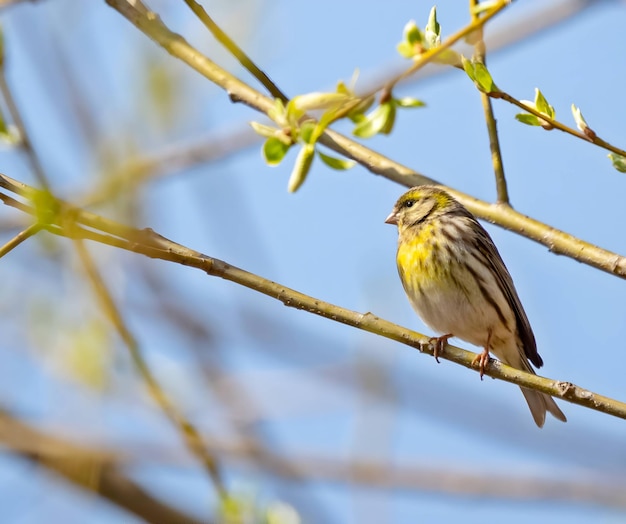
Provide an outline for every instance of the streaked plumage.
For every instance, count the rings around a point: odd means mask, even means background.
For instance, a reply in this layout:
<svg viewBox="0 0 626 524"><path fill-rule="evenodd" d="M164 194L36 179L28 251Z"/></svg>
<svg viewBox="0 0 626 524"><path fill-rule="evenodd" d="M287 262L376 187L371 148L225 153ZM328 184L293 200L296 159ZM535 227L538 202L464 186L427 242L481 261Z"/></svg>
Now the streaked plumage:
<svg viewBox="0 0 626 524"><path fill-rule="evenodd" d="M427 325L440 334L452 335L484 349L481 365L485 363L489 351L504 363L527 372L534 373L529 361L538 368L544 364L537 351L535 338L510 276L490 236L469 211L446 192L434 186L417 186L401 196L386 222L397 225L399 231L397 262L400 278L413 308ZM540 428L544 425L546 410L560 420L567 421L564 415L550 396L530 389L521 388L536 423Z"/></svg>

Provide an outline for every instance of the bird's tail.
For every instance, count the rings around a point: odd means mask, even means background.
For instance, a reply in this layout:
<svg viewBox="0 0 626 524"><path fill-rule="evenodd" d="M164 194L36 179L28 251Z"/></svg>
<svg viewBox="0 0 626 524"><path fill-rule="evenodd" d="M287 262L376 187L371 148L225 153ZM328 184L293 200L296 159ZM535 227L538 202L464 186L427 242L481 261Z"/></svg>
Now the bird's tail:
<svg viewBox="0 0 626 524"><path fill-rule="evenodd" d="M538 427L543 427L545 420L546 412L550 412L554 417L564 422L568 421L565 416L551 396L528 388L520 387L521 390L527 402L534 420Z"/></svg>
<svg viewBox="0 0 626 524"><path fill-rule="evenodd" d="M531 389L520 387L521 390L528 404L534 420L538 427L543 427L546 416L546 412L550 412L557 419L566 423L567 419L554 400L550 395ZM506 364L529 373L535 374L534 370L522 352L516 348L505 352L501 352L499 358Z"/></svg>

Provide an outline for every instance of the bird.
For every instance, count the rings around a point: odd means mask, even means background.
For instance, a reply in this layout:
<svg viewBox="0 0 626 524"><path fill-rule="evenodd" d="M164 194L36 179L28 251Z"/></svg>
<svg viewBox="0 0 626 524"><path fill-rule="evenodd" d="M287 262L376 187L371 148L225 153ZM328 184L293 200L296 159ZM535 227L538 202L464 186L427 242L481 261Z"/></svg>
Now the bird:
<svg viewBox="0 0 626 524"><path fill-rule="evenodd" d="M441 335L431 338L436 359L452 336L484 349L471 363L479 366L481 380L491 353L503 363L526 372L535 374L531 363L539 369L544 363L537 350L535 337L510 275L490 235L465 207L442 188L432 185L422 185L411 188L399 198L385 222L398 227L397 267L401 282L413 308L426 325ZM529 388L520 387L537 427L543 427L547 411L559 420L566 422L566 417L551 396Z"/></svg>

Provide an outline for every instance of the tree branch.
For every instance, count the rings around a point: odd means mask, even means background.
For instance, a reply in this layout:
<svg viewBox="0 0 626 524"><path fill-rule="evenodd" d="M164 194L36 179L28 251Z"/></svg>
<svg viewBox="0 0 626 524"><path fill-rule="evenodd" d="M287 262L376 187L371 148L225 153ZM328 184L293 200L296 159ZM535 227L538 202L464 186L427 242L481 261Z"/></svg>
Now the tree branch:
<svg viewBox="0 0 626 524"><path fill-rule="evenodd" d="M132 228L72 206L62 201L56 201L56 212L43 215L51 220L44 227L53 233L71 238L87 238L153 258L177 263L202 270L209 275L225 279L259 292L282 302L287 306L301 310L400 342L429 355L434 355L429 337L382 319L369 312L363 313L352 311L304 294L176 243L149 229ZM626 419L626 404L579 387L567 381L559 381L527 373L491 359L485 369L486 375L545 393L594 410ZM35 201L43 199L46 193L16 181L5 175L0 175L0 186ZM473 364L476 354L447 344L440 357L471 369L478 370ZM18 208L25 212L34 213L34 208L21 204ZM12 199L1 194L3 202L12 205ZM82 226L97 230L93 231Z"/></svg>
<svg viewBox="0 0 626 524"><path fill-rule="evenodd" d="M603 249L520 213L506 206L485 202L453 189L446 188L475 215L546 246L554 253L566 256L626 280L626 258L610 251ZM267 114L273 106L273 100L264 96L218 66L187 43L184 38L168 29L155 14L150 12L138 1L131 4L126 0L105 0L108 4L119 12L143 32L175 57L183 61L208 79L224 89L233 101L242 102L254 109ZM318 141L336 152L356 161L370 171L408 187L416 185L440 182L419 174L413 170L386 157L328 128Z"/></svg>

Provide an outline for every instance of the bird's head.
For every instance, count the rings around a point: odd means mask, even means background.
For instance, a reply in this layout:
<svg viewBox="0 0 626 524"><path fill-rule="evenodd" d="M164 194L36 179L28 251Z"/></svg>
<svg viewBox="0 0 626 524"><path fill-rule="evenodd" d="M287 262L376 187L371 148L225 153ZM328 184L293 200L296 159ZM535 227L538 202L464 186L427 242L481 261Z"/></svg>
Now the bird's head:
<svg viewBox="0 0 626 524"><path fill-rule="evenodd" d="M409 227L421 224L445 213L459 209L461 207L459 203L445 191L435 186L428 186L416 186L405 193L399 198L390 214L385 221L385 223L398 225L399 232Z"/></svg>

